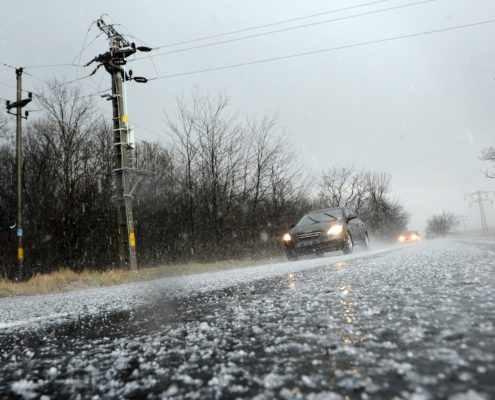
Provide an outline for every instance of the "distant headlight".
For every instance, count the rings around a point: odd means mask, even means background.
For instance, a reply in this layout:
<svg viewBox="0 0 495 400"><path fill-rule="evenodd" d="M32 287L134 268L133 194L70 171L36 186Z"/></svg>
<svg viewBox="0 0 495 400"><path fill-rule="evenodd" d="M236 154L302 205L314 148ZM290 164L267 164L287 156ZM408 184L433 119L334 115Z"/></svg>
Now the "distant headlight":
<svg viewBox="0 0 495 400"><path fill-rule="evenodd" d="M398 240L401 242L404 242L405 241L405 237L404 236L400 236Z"/></svg>
<svg viewBox="0 0 495 400"><path fill-rule="evenodd" d="M414 240L418 240L418 236L416 234L412 234L411 236L411 240L416 241Z"/></svg>
<svg viewBox="0 0 495 400"><path fill-rule="evenodd" d="M333 225L328 231L327 234L330 235L337 235L341 233L342 233L343 229L343 225L339 224L335 224L337 225Z"/></svg>
<svg viewBox="0 0 495 400"><path fill-rule="evenodd" d="M292 239L291 235L288 233L286 233L285 235L284 233L283 240L286 242L290 242Z"/></svg>

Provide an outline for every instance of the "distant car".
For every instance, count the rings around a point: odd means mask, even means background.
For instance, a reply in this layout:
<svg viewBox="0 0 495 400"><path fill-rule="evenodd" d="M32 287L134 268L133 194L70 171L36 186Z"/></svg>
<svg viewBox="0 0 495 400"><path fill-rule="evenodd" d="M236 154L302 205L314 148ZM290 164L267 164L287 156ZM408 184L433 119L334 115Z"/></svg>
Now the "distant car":
<svg viewBox="0 0 495 400"><path fill-rule="evenodd" d="M369 239L367 229L365 225L351 209L347 208L329 208L310 212L304 215L295 226L292 227L283 237L286 253L289 260L297 260L300 255L317 254L322 254L329 251L333 251L342 250L345 254L352 253L355 244L362 244L366 249L369 245Z"/></svg>
<svg viewBox="0 0 495 400"><path fill-rule="evenodd" d="M420 241L420 236L418 232L419 231L415 231L409 230L411 231L405 231L401 233L398 237L398 242L401 243L416 242Z"/></svg>

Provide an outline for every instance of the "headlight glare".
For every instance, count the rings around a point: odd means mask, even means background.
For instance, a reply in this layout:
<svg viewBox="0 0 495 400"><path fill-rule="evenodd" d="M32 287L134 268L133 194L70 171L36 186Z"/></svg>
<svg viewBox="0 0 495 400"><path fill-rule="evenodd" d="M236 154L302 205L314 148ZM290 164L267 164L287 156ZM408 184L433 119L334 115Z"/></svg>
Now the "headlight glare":
<svg viewBox="0 0 495 400"><path fill-rule="evenodd" d="M286 233L285 235L284 233L283 240L286 242L290 242L292 239L291 235L288 233Z"/></svg>
<svg viewBox="0 0 495 400"><path fill-rule="evenodd" d="M337 235L341 233L342 233L343 229L343 225L339 224L335 224L337 225L333 225L328 231L327 234L330 235Z"/></svg>

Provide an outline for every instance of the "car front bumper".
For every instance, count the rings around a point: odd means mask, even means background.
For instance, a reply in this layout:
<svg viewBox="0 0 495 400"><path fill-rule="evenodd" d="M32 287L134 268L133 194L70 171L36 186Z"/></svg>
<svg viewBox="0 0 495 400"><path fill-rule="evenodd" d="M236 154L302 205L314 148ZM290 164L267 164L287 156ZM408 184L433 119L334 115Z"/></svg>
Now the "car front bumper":
<svg viewBox="0 0 495 400"><path fill-rule="evenodd" d="M296 240L285 244L286 250L287 252L291 252L300 255L316 254L321 253L333 251L343 250L346 244L345 237L341 235L337 237L333 237L325 236L321 235L320 237L314 239L308 240Z"/></svg>

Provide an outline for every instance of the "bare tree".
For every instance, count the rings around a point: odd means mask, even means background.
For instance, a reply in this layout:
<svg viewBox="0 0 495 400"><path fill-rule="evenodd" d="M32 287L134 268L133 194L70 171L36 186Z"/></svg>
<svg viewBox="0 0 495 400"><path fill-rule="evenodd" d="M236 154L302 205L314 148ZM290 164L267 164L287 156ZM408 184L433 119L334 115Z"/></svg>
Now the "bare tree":
<svg viewBox="0 0 495 400"><path fill-rule="evenodd" d="M353 166L334 166L325 170L321 173L320 182L319 201L321 207L352 207L357 213L361 210L368 194L366 175L363 171L356 171Z"/></svg>
<svg viewBox="0 0 495 400"><path fill-rule="evenodd" d="M192 256L194 253L195 231L196 225L195 215L196 199L196 190L197 186L194 169L197 161L198 145L198 139L195 128L197 121L197 116L198 100L197 95L193 95L192 106L188 107L183 98L176 99L176 107L177 111L174 118L166 114L167 127L172 132L173 137L176 141L174 146L175 156L178 165L183 169L183 173L179 175L179 182L186 197L187 217L186 231L190 246L189 250Z"/></svg>
<svg viewBox="0 0 495 400"><path fill-rule="evenodd" d="M363 213L365 219L371 230L376 235L385 238L393 237L407 227L409 216L405 209L396 201L390 199L391 185L391 175L384 172L369 172L365 174L365 178L368 195Z"/></svg>
<svg viewBox="0 0 495 400"><path fill-rule="evenodd" d="M79 87L72 87L56 80L49 83L44 95L37 98L46 113L33 124L31 143L37 142L45 160L50 159L52 178L58 182L55 193L55 201L60 203L60 223L56 230L59 246L59 252L65 255L67 264L76 257L78 242L75 237L81 236L72 226L79 226L84 220L86 212L86 206L81 201L87 182L95 180L94 140L101 127L101 117L90 98L82 97Z"/></svg>
<svg viewBox="0 0 495 400"><path fill-rule="evenodd" d="M480 158L481 160L490 162L495 163L495 147L489 147L482 150L482 153ZM489 172L488 169L484 171L484 174L489 178L495 178L495 174L493 172Z"/></svg>
<svg viewBox="0 0 495 400"><path fill-rule="evenodd" d="M287 215L294 198L300 197L299 180L300 170L297 163L297 158L283 134L276 127L276 118L265 117L259 120L247 118L240 120L235 112L230 111L229 100L224 95L212 96L207 94L203 96L193 95L188 104L182 98L177 103L177 113L167 117L167 126L170 133L178 178L181 187L179 208L188 216L182 220L188 228L187 234L181 236L189 241L192 256L197 251L204 256L214 253L218 256L243 248L243 252L254 248L262 236L266 237L277 230L281 215Z"/></svg>
<svg viewBox="0 0 495 400"><path fill-rule="evenodd" d="M183 251L183 246L187 242L184 236L184 224L182 220L182 212L180 198L180 194L183 189L178 183L178 174L176 170L176 164L170 151L158 143L142 142L137 145L136 151L137 155L137 169L155 172L153 177L145 178L134 195L137 200L136 215L136 227L139 240L138 254L141 263L156 263L168 259L175 260L177 255ZM179 238L184 239L179 242Z"/></svg>
<svg viewBox="0 0 495 400"><path fill-rule="evenodd" d="M451 212L444 211L440 214L431 216L427 221L426 231L428 236L444 236L452 232L459 224L459 219L456 215Z"/></svg>
<svg viewBox="0 0 495 400"><path fill-rule="evenodd" d="M0 245L3 250L0 254L0 275L5 277L9 275L9 262L14 253L15 239L14 231L9 227L15 225L15 212L16 208L15 187L15 152L14 147L3 143L0 147ZM11 253L7 249L12 249Z"/></svg>
<svg viewBox="0 0 495 400"><path fill-rule="evenodd" d="M9 129L9 122L4 114L0 114L0 139L3 139L7 138Z"/></svg>
<svg viewBox="0 0 495 400"><path fill-rule="evenodd" d="M227 214L231 207L236 194L232 186L238 174L241 161L242 137L242 131L237 122L237 115L228 113L229 98L219 94L216 98L204 97L199 105L198 119L196 125L199 147L198 153L199 159L199 172L201 179L200 187L202 200L206 206L204 210L208 226L208 234L213 236L213 246L217 248L224 235L223 225ZM206 237L206 229L202 233Z"/></svg>
<svg viewBox="0 0 495 400"><path fill-rule="evenodd" d="M353 166L342 166L337 165L321 172L317 202L317 207L349 207L359 214L368 225L368 229L376 235L386 238L391 237L407 226L408 214L400 204L390 198L391 188L391 177L388 173L367 171L356 171Z"/></svg>

